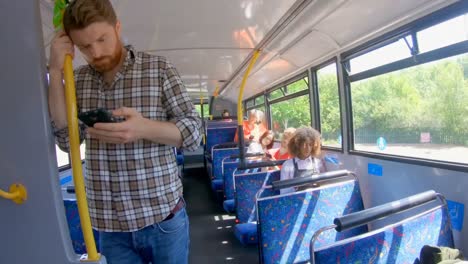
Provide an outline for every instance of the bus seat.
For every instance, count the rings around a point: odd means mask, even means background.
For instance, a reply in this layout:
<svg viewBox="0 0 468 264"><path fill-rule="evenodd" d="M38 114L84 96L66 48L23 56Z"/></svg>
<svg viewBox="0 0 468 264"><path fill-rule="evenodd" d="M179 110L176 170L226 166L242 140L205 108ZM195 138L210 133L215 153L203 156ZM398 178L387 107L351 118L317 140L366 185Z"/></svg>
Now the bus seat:
<svg viewBox="0 0 468 264"><path fill-rule="evenodd" d="M75 199L64 199L64 204L69 231L74 251L77 254L82 254L86 253L86 248L81 227L77 204ZM93 229L94 238L96 242L97 249L99 249L99 233Z"/></svg>
<svg viewBox="0 0 468 264"><path fill-rule="evenodd" d="M230 142L233 142L235 133L237 128L238 127L220 127L218 128L207 128L206 137L206 146L205 150L207 155L211 155L211 151L214 145Z"/></svg>
<svg viewBox="0 0 468 264"><path fill-rule="evenodd" d="M235 212L236 211L235 200L233 199L228 199L223 202L223 207L226 212L231 213Z"/></svg>
<svg viewBox="0 0 468 264"><path fill-rule="evenodd" d="M363 203L358 182L355 177L345 177L330 179L322 176L337 174L329 172L309 177L319 186L286 194L271 196L261 193L257 201L260 258L262 263L294 263L310 260L309 246L312 236L316 230L331 223L335 217L363 210ZM340 234L333 230L316 242L319 246L326 245L339 240L366 232L368 227L364 226ZM294 179L271 183L273 189L294 187L283 183L297 181L298 177Z"/></svg>
<svg viewBox="0 0 468 264"><path fill-rule="evenodd" d="M257 244L258 242L257 227L257 223L255 222L252 222L248 223L241 223L236 225L234 230L234 234L237 239L244 245Z"/></svg>
<svg viewBox="0 0 468 264"><path fill-rule="evenodd" d="M269 185L274 181L280 180L280 173L279 169L274 171L262 172L240 174L236 174L234 178L236 190L235 194L236 208L236 218L239 223L245 223L249 222L256 221L256 214L255 210L256 202L256 195L259 190L264 186ZM273 192L268 194L270 195L279 194L279 192ZM271 190L264 190L267 192L271 192Z"/></svg>
<svg viewBox="0 0 468 264"><path fill-rule="evenodd" d="M234 176L236 185L235 199L236 219L237 224L234 229L235 236L243 245L252 244L257 244L258 240L257 221L255 204L256 202L256 195L262 187L269 184L273 181L279 180L280 176L280 170L276 170L274 171L266 171L264 172L258 171L251 173L240 174ZM270 190L265 190L265 192L271 192L271 188ZM278 192L270 194L278 194Z"/></svg>
<svg viewBox="0 0 468 264"><path fill-rule="evenodd" d="M424 245L428 245L450 247L454 247L453 236L446 204L442 196L434 192L440 199L440 203L434 206L435 199L431 201L427 200L422 203L416 202L422 195L432 195L429 191L379 206L367 209L363 211L351 214L358 217L363 216L365 218L357 219L360 224L356 225L344 219L349 216L344 216L333 221L336 223L342 223L347 221L350 225L350 229L339 224L336 229L340 231L344 230L348 231L355 227L359 227L372 221L393 215L402 211L412 209L404 205L413 204L412 208L431 202L432 208L423 207L424 211L418 211L409 215L405 215L406 218L383 227L358 236L351 237L344 240L324 247L319 245L320 243L311 241L310 246L310 250L313 254L314 258L311 263L337 263L344 260L350 263L414 263L419 256L421 250ZM375 217L367 217L378 211L382 215ZM322 239L322 234L318 233L316 239Z"/></svg>

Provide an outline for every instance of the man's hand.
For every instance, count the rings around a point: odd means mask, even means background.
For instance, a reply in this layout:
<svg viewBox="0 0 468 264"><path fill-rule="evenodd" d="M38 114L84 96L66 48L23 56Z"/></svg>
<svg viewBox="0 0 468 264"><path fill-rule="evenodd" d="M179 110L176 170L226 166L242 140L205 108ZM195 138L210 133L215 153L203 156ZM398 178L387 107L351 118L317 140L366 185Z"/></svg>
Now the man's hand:
<svg viewBox="0 0 468 264"><path fill-rule="evenodd" d="M71 39L66 35L65 31L59 31L54 37L51 43L50 50L49 67L49 71L52 72L56 71L61 73L63 70L63 66L66 54L70 54L73 58L74 54L74 45Z"/></svg>
<svg viewBox="0 0 468 264"><path fill-rule="evenodd" d="M132 108L123 107L112 111L113 116L122 117L126 118L124 122L114 123L97 123L92 127L88 128L88 132L91 137L109 143L122 144L134 142L140 139L143 139L143 133L147 120L136 109Z"/></svg>

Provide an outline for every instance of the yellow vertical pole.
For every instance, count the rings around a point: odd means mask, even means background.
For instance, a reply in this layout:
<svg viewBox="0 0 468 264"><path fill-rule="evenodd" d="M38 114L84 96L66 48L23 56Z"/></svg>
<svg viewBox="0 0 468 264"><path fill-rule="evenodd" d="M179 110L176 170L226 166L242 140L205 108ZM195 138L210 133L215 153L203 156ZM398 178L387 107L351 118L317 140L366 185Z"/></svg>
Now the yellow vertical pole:
<svg viewBox="0 0 468 264"><path fill-rule="evenodd" d="M247 79L250 74L250 72L254 65L260 54L260 50L255 50L255 51L247 68L243 78L241 84L239 91L237 107L238 129L239 150L240 166L242 169L245 165L244 147L245 145L244 141L243 124L243 114L242 101L245 87Z"/></svg>
<svg viewBox="0 0 468 264"><path fill-rule="evenodd" d="M72 60L72 56L67 54L65 58L64 65L65 96L67 111L67 118L69 137L71 161L75 191L80 220L87 253L87 258L82 258L81 261L98 261L100 257L96 249L96 244L92 230L85 190L84 183L80 151L80 144L79 129L77 117L76 94ZM56 30L63 29L63 14L69 3L69 0L55 0L53 22L54 26Z"/></svg>
<svg viewBox="0 0 468 264"><path fill-rule="evenodd" d="M71 55L67 55L65 59L64 66L65 92L65 96L67 108L67 117L69 137L71 161L77 203L82 230L88 257L87 261L96 261L100 258L97 252L94 237L92 230L85 190L80 152L80 147L79 129L77 117L76 94Z"/></svg>

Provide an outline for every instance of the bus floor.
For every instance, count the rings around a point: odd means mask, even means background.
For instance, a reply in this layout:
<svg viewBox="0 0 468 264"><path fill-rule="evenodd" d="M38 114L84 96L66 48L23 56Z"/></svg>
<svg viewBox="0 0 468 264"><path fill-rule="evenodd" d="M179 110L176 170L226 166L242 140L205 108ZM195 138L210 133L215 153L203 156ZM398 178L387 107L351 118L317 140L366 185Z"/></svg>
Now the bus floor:
<svg viewBox="0 0 468 264"><path fill-rule="evenodd" d="M185 169L183 181L184 187L184 197L187 203L187 208L190 224L190 244L189 263L199 264L200 263L241 263L245 264L258 263L258 249L256 245L246 246L242 245L234 236L233 229L235 224L234 215L228 215L223 209L220 201L217 201L213 194L209 185L208 177L203 168L197 168Z"/></svg>

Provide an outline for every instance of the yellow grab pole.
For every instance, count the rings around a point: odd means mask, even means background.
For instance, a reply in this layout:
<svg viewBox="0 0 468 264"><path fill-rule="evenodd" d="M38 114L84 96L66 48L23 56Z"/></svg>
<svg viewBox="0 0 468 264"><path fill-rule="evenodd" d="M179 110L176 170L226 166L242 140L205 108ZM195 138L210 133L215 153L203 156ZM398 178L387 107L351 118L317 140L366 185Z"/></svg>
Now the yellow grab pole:
<svg viewBox="0 0 468 264"><path fill-rule="evenodd" d="M256 50L254 53L249 65L244 75L240 88L238 97L237 112L238 120L238 124L240 127L243 123L243 115L242 102L245 85L248 77L253 66L258 58L260 54L260 50Z"/></svg>
<svg viewBox="0 0 468 264"><path fill-rule="evenodd" d="M237 107L238 129L239 150L240 164L240 168L246 167L245 166L244 148L245 144L244 142L243 123L243 113L242 102L245 85L251 70L253 67L260 54L260 50L255 50L255 51L247 68L243 78L241 84L239 91L238 102Z"/></svg>
<svg viewBox="0 0 468 264"><path fill-rule="evenodd" d="M71 55L66 55L64 66L65 92L65 96L67 108L67 117L69 137L72 170L78 209L83 234L88 257L87 261L96 261L100 259L96 249L96 244L94 239L94 235L92 231L88 207L85 191L79 145L80 147L79 129L77 117L76 94Z"/></svg>

